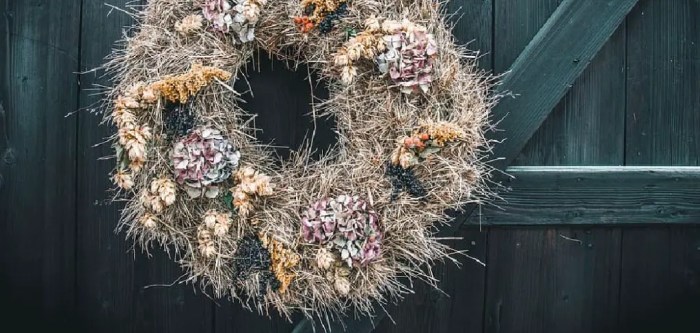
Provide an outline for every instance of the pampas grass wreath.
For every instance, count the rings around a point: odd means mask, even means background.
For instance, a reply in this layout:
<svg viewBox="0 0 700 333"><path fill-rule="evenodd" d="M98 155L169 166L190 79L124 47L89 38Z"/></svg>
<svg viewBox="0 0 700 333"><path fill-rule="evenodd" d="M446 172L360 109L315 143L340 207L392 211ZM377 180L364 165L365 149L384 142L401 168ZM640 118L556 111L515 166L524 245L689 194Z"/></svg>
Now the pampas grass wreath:
<svg viewBox="0 0 700 333"><path fill-rule="evenodd" d="M272 309L289 318L294 310L324 323L346 316L372 315L373 305L396 301L411 289L403 279L420 279L436 287L437 282L429 267L459 253L438 241L437 226L450 220L445 211L459 210L469 203L480 203L492 196L486 186L491 171L483 160L491 148L483 133L490 129L489 112L497 99L489 93L496 80L476 67L476 54L456 44L441 3L431 0L150 0L146 6L127 9L138 22L103 67L117 82L105 96L105 120L118 128L112 139L118 161L113 176L117 200L127 201L118 228L146 251L155 244L162 247L186 270L186 280L218 298L237 299L246 307L268 315ZM235 80L242 80L258 49L286 62L291 69L304 62L327 84L331 97L313 105L313 117L335 116L339 143L319 158L311 159L312 146L307 145L282 162L270 147L256 140L255 116L244 111L240 93L233 89Z"/></svg>

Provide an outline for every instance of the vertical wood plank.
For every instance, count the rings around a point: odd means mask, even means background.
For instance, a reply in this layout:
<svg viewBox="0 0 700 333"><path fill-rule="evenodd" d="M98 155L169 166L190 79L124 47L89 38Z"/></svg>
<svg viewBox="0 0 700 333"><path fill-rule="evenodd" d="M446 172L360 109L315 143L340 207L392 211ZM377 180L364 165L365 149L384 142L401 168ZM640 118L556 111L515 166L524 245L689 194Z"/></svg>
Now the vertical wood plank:
<svg viewBox="0 0 700 333"><path fill-rule="evenodd" d="M644 0L630 14L628 20L628 51L627 110L626 161L628 165L698 165L700 158L700 89L700 25L700 2L692 0L662 1Z"/></svg>
<svg viewBox="0 0 700 333"><path fill-rule="evenodd" d="M78 147L80 154L78 166L79 179L78 183L77 278L79 286L77 296L82 329L103 332L211 332L213 324L212 304L203 294L193 292L194 287L177 284L167 287L145 287L153 285L170 285L182 275L180 267L165 255L161 249L151 249L152 257L148 257L138 249L133 250L131 242L124 239L124 235L114 233L122 205L108 203L111 194L105 191L111 187L108 174L113 167L114 160L97 161L98 158L114 154L108 145L93 146L103 141L114 129L107 126L99 126L100 117L85 111L79 114L79 134ZM102 0L84 0L82 14L81 71L88 71L101 65L116 41L133 21L130 16L106 6ZM96 84L111 85L109 78L103 78L100 73L91 73L81 76L80 106L90 111L99 98L92 89ZM120 0L109 3L120 8L140 3L129 0Z"/></svg>
<svg viewBox="0 0 700 333"><path fill-rule="evenodd" d="M655 226L642 228L625 229L623 234L621 287L620 298L620 330L626 332L697 332L700 327L700 319L697 315L700 311L700 226L676 227Z"/></svg>
<svg viewBox="0 0 700 333"><path fill-rule="evenodd" d="M684 0L664 2L644 0L628 16L627 93L626 164L631 165L700 165L700 99L698 81L700 70L700 25L697 18L700 14L700 1ZM625 331L648 332L658 331L697 332L700 326L697 314L700 308L700 228L693 226L656 226L623 230L620 306L620 328Z"/></svg>
<svg viewBox="0 0 700 333"><path fill-rule="evenodd" d="M563 227L559 228L520 228L516 229L492 228L489 233L487 272L485 332L573 332L614 331L617 320L621 230L617 228L597 228L593 229ZM617 165L624 163L624 114L625 98L624 79L625 32L623 24L606 44L527 145L514 164L521 165ZM558 5L559 1L497 1L495 15L495 35L494 52L495 66L498 71L505 71ZM479 219L476 213L472 218Z"/></svg>
<svg viewBox="0 0 700 333"><path fill-rule="evenodd" d="M1 0L0 6L0 102L6 111L0 136L7 139L10 150L2 152L3 176L0 185L0 304L4 308L0 317L6 325L18 324L25 330L53 327L73 327L75 308L75 284L74 261L75 241L76 117L65 117L77 109L77 77L80 16L80 1L27 0L23 1Z"/></svg>

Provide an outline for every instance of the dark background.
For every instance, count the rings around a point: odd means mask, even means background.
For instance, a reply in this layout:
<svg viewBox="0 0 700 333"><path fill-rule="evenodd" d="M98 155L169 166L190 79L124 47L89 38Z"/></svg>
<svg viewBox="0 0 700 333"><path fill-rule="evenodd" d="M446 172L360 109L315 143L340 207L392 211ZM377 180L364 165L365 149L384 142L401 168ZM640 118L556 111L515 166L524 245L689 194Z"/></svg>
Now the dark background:
<svg viewBox="0 0 700 333"><path fill-rule="evenodd" d="M289 332L294 325L273 315L272 320L244 310L239 305L225 300L212 301L192 286L146 287L173 283L183 272L158 249L152 249L150 258L114 231L121 206L108 203L109 172L114 162L97 160L112 153L107 145L94 147L113 129L98 125L100 118L85 111L65 117L78 109L89 110L96 100L92 86L110 83L97 73L75 74L99 66L131 20L127 15L104 5L104 0L0 0L0 102L6 109L0 120L0 298L2 324L19 324L18 332L64 328L85 332ZM387 319L378 324L378 332L700 332L700 227L692 225L599 226L535 226L499 227L497 221L490 227L466 226L457 233L465 239L451 243L488 264L485 268L465 258L461 270L452 264L435 268L445 294L420 284L391 314L396 324ZM700 2L695 0L641 0L525 148L515 165L621 165L698 166L700 149ZM505 71L559 4L557 0L454 0L449 7L462 16L454 31L459 41L483 52L480 65L499 74ZM261 62L261 73L250 73L255 96L246 108L258 114L263 139L298 148L310 128L310 93L305 71L287 72L282 63ZM317 144L322 148L333 140L332 130L325 126ZM122 8L127 0L111 0L111 4Z"/></svg>

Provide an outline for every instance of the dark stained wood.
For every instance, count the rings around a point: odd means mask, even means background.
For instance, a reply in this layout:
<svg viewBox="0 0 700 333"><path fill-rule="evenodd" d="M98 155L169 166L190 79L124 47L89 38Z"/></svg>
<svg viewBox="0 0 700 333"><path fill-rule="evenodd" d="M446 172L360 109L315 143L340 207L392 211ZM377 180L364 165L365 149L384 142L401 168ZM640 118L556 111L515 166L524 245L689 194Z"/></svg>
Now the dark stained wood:
<svg viewBox="0 0 700 333"><path fill-rule="evenodd" d="M698 1L681 0L664 3L651 0L644 0L628 15L628 41L627 64L628 68L627 95L626 164L631 165L670 165L699 166L700 102L697 95L700 64L700 26L696 18L700 15L700 5ZM619 329L632 332L698 332L700 325L697 314L700 310L700 231L697 226L658 226L623 230Z"/></svg>
<svg viewBox="0 0 700 333"><path fill-rule="evenodd" d="M616 325L619 264L620 229L590 229L575 227L521 228L489 228L484 332L598 332L613 331ZM624 108L624 74L621 67L624 60L624 27L621 27L594 58L582 74L559 103L519 157L517 163L525 165L577 165L586 164L613 165L621 163L624 157L624 147L619 132L624 132L624 117L603 114L613 107ZM527 35L519 29L535 30L556 6L555 2L533 1L497 2L511 7L506 10L496 10L495 26L526 39ZM523 42L501 39L496 32L496 65L506 68L498 59L513 59L520 51ZM538 85L546 83L535 80L529 84ZM542 59L550 61L558 56ZM515 192L518 184L512 184ZM517 112L527 112L519 108Z"/></svg>
<svg viewBox="0 0 700 333"><path fill-rule="evenodd" d="M617 318L617 299L619 284L619 267L620 229L548 229L530 228L517 230L493 228L489 234L488 273L485 332L614 332Z"/></svg>
<svg viewBox="0 0 700 333"><path fill-rule="evenodd" d="M700 74L700 5L699 1L681 0L668 2L650 1L646 0L640 3L630 15L628 21L628 42L627 63L628 69L627 92L627 121L626 142L627 146L626 163L630 165L699 165L700 157L700 85L698 78Z"/></svg>
<svg viewBox="0 0 700 333"><path fill-rule="evenodd" d="M499 90L519 94L518 98L504 98L494 110L493 119L503 119L499 126L508 129L507 135L503 132L494 133L494 138L506 141L494 147L493 155L503 159L495 164L500 167L507 166L515 159L530 138L603 46L624 19L637 0L594 0L586 1L564 0L511 66L509 72L504 78Z"/></svg>
<svg viewBox="0 0 700 333"><path fill-rule="evenodd" d="M28 0L24 1L2 0L0 4L0 101L6 111L0 136L7 141L2 153L2 181L0 185L0 295L0 304L3 309L0 319L9 327L21 327L23 331L51 327L63 327L70 329L75 322L75 208L76 117L65 117L77 109L78 80L74 73L78 68L80 1Z"/></svg>
<svg viewBox="0 0 700 333"><path fill-rule="evenodd" d="M660 223L665 224L687 224L700 222L700 167L541 167L532 167L511 167L506 171L515 178L505 184L512 190L501 194L505 202L496 202L500 207L486 207L472 215L469 220L469 224L496 225L532 225L595 224L599 225Z"/></svg>
<svg viewBox="0 0 700 333"><path fill-rule="evenodd" d="M700 319L697 315L700 311L700 226L678 227L654 226L643 228L625 229L623 234L620 304L620 332L680 332L695 333L700 329Z"/></svg>
<svg viewBox="0 0 700 333"><path fill-rule="evenodd" d="M120 204L109 204L110 194L105 191L111 187L108 176L113 167L114 160L96 160L114 153L108 145L93 147L114 131L108 126L99 126L100 117L89 113L99 98L92 89L95 84L110 85L108 78L101 78L102 72L81 75L80 106L86 109L79 114L79 136L78 145L80 156L78 167L78 220L77 237L78 241L77 258L77 299L82 329L103 332L211 332L213 325L212 303L200 293L194 293L195 287L178 284L168 287L148 287L155 285L171 285L183 274L178 265L164 255L160 248L151 249L153 257L148 257L138 249L132 254L132 242L114 231L119 217ZM84 42L81 51L81 71L88 71L102 64L127 25L132 24L132 20L128 15L107 6L100 0L84 0L82 8L82 38ZM110 3L122 9L127 4L139 4L132 1L122 0Z"/></svg>
<svg viewBox="0 0 700 333"><path fill-rule="evenodd" d="M621 25L599 52L525 146L512 165L563 165L624 165L624 156L620 152L624 146L625 134L625 62L626 34L625 23Z"/></svg>

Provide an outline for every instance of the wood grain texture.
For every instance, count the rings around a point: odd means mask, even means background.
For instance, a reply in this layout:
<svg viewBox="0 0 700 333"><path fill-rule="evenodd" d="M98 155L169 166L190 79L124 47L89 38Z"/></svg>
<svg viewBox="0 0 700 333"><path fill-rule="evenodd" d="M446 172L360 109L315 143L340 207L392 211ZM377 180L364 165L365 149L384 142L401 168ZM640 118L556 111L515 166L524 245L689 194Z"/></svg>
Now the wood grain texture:
<svg viewBox="0 0 700 333"><path fill-rule="evenodd" d="M620 24L637 0L592 0L588 1L564 0L514 62L498 90L519 94L517 98L503 98L493 111L493 119L503 119L498 126L508 131L493 133L496 140L508 140L495 146L492 155L504 159L494 164L502 168L515 159L527 142Z"/></svg>
<svg viewBox="0 0 700 333"><path fill-rule="evenodd" d="M609 225L622 224L684 224L700 222L700 168L664 167L534 167L511 167L506 171L515 178L506 182L509 191L501 193L504 203L496 202L500 207L486 207L471 216L468 223L487 225L558 225L581 224Z"/></svg>
<svg viewBox="0 0 700 333"><path fill-rule="evenodd" d="M678 0L665 2L645 0L641 2L630 15L628 21L628 41L627 64L628 68L627 89L627 121L626 142L627 148L626 161L627 165L699 165L700 157L700 82L697 78L700 74L700 2L693 0Z"/></svg>
<svg viewBox="0 0 700 333"><path fill-rule="evenodd" d="M213 311L211 302L192 287L178 284L167 287L146 287L154 285L171 285L183 274L179 266L166 256L160 248L151 249L152 257L133 249L131 240L125 240L123 234L114 234L122 204L108 204L112 194L107 191L111 186L108 176L114 165L114 160L97 160L114 153L108 144L94 147L115 130L107 126L99 126L100 116L87 112L93 110L100 97L95 95L94 85L110 85L108 78L103 78L99 72L91 72L81 76L80 106L86 109L79 114L79 135L78 146L80 154L78 172L81 176L78 181L77 276L77 298L82 330L105 332L211 332L213 325ZM81 71L88 71L101 65L127 26L133 23L131 17L106 5L100 0L84 0L82 11L82 38L84 42L81 49ZM122 0L110 3L120 8L139 3L127 0Z"/></svg>
<svg viewBox="0 0 700 333"><path fill-rule="evenodd" d="M697 315L700 311L700 226L679 227L654 226L645 228L625 229L622 246L622 265L620 301L620 332L665 332L696 333L700 328L700 319Z"/></svg>
<svg viewBox="0 0 700 333"><path fill-rule="evenodd" d="M485 332L614 332L617 318L617 299L619 284L619 267L620 229L570 229L566 228L550 229L530 228L517 230L493 228L489 232L488 275Z"/></svg>
<svg viewBox="0 0 700 333"><path fill-rule="evenodd" d="M0 319L7 325L19 324L25 330L53 327L73 328L75 307L75 285L74 262L75 241L76 117L65 117L77 109L78 80L74 73L78 67L80 1L62 2L47 0L28 0L24 1L2 0L0 4L0 103L4 105L5 111L3 136L7 144L3 152L3 180L0 190L0 303L4 307Z"/></svg>
<svg viewBox="0 0 700 333"><path fill-rule="evenodd" d="M524 147L519 156L512 165L624 165L624 154L619 153L624 150L625 130L625 81L626 77L625 68L626 33L625 24L621 24L617 30L601 49L581 75Z"/></svg>
<svg viewBox="0 0 700 333"><path fill-rule="evenodd" d="M488 245L484 332L598 332L613 331L616 323L619 262L620 229L588 229L579 227L551 226L547 228L490 228ZM624 159L624 149L619 132L624 129L624 76L620 67L624 60L624 28L618 28L618 32L610 39L573 85L571 89L531 140L516 163L527 165L546 165L617 164ZM519 27L533 32L556 7L556 2L530 1L499 1L498 4L511 6L508 10L497 10L495 26L507 31L516 30L520 38L528 38ZM497 31L495 54L497 59L513 59L521 52L522 44L498 37ZM541 60L556 61L560 54L553 54ZM513 124L505 135L510 138L511 127L517 129L522 124ZM496 66L505 67L504 60L496 60ZM517 192L521 184L508 184ZM528 83L535 85L548 83L535 80ZM622 108L617 115L610 107ZM529 221L541 222L536 216ZM484 222L477 217L475 223Z"/></svg>
<svg viewBox="0 0 700 333"><path fill-rule="evenodd" d="M697 91L700 66L700 24L697 19L700 14L700 2L691 0L670 1L663 3L651 0L644 0L629 14L628 25L626 163L630 165L670 165L699 166L700 117L698 113L700 102ZM700 324L697 314L700 310L700 231L697 226L657 226L623 230L620 306L620 329L625 331L644 332L699 332Z"/></svg>

